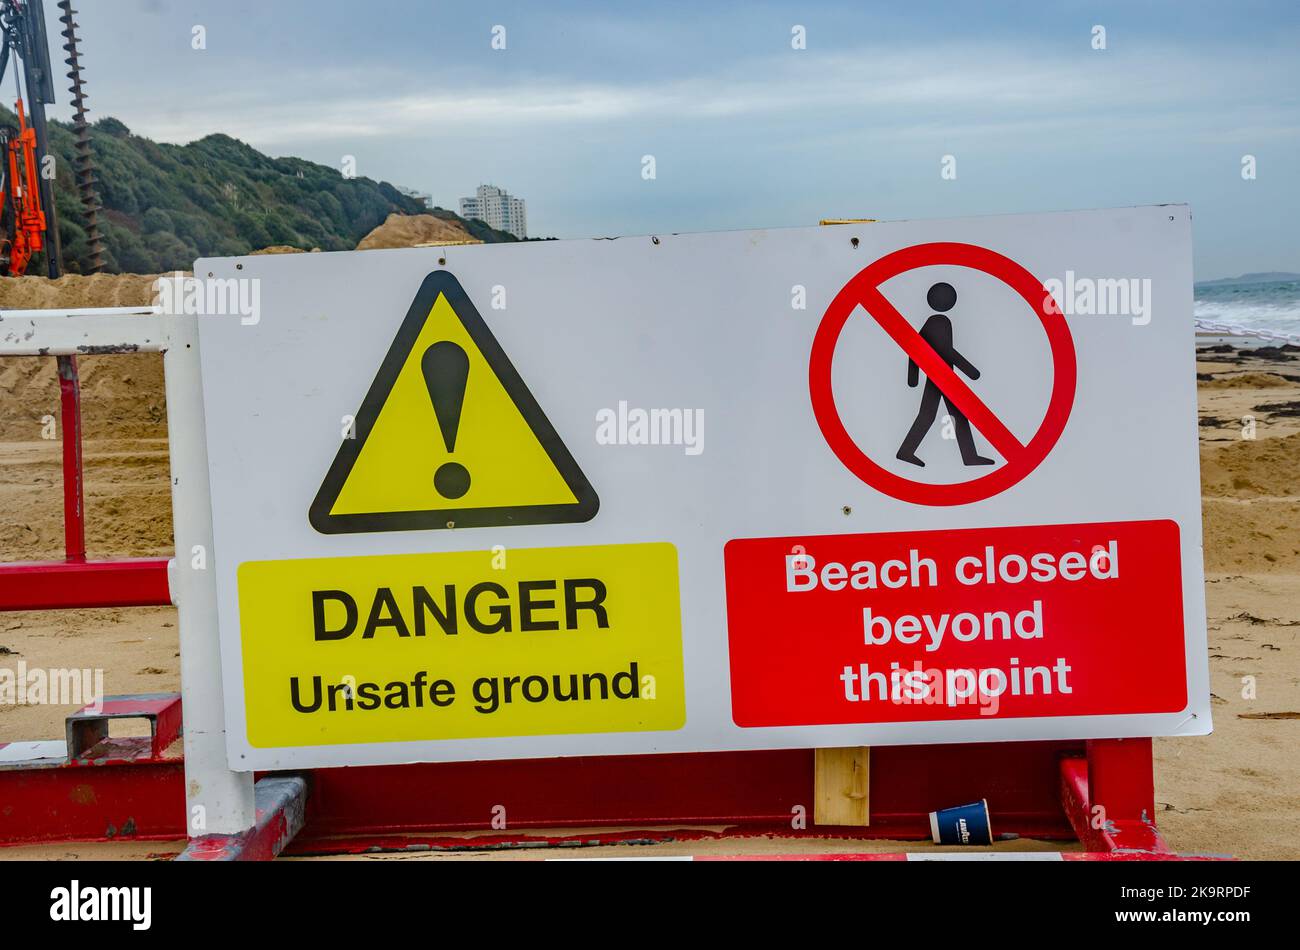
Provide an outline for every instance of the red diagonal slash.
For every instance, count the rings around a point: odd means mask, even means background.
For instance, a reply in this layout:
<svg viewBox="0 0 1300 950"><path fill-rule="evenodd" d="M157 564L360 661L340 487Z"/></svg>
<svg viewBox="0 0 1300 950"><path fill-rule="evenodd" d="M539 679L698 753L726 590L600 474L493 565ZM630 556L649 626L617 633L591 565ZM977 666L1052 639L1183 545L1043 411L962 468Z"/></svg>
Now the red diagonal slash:
<svg viewBox="0 0 1300 950"><path fill-rule="evenodd" d="M917 365L927 378L935 383L947 399L984 435L1007 462L1013 461L1025 452L1025 447L968 385L961 379L881 293L877 285L863 290L860 303L888 334Z"/></svg>

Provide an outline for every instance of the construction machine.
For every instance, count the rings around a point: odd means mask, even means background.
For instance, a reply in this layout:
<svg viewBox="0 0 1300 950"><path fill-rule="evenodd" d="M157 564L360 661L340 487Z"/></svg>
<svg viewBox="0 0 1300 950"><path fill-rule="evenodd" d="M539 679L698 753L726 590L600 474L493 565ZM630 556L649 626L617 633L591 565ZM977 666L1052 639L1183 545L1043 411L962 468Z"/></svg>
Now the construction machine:
<svg viewBox="0 0 1300 950"><path fill-rule="evenodd" d="M44 251L46 275L54 279L62 274L61 250L53 187L56 170L55 159L50 152L45 106L55 101L43 0L0 0L0 89L12 62L16 96L14 111L18 127L0 127L0 274L22 276L35 256ZM96 193L75 22L70 0L59 0L71 87L77 153L74 170L86 217L90 273L102 268L102 244L97 217L100 207Z"/></svg>

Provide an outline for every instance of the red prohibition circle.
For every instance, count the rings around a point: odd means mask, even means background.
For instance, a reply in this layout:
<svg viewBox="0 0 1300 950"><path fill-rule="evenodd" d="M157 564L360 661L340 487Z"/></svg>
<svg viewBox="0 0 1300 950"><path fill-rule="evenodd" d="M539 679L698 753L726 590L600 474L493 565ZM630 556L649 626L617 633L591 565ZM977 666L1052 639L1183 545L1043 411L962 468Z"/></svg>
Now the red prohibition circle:
<svg viewBox="0 0 1300 950"><path fill-rule="evenodd" d="M854 276L829 304L814 338L809 362L809 385L813 411L824 438L839 460L863 482L892 497L916 504L939 506L966 504L986 499L1020 482L1042 462L1060 438L1071 411L1076 391L1077 368L1073 340L1060 309L1042 283L1021 265L1001 254L977 245L938 241L904 248L878 259ZM1049 342L1053 367L1053 385L1045 416L1028 444L1021 444L964 384L954 375L878 290L885 281L912 269L938 265L977 269L1005 283L1022 298L1038 318ZM876 463L859 448L845 428L835 403L831 380L834 353L844 325L860 304L922 369L950 397L1003 457L1006 463L983 476L958 483L925 483L897 475ZM929 361L933 374L925 369Z"/></svg>

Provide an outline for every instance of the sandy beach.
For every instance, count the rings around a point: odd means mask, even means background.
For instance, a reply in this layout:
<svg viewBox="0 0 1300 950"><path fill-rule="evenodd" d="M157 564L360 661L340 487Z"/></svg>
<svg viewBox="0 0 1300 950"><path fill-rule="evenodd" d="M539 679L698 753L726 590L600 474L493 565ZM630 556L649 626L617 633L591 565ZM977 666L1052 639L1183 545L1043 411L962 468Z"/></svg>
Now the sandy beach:
<svg viewBox="0 0 1300 950"><path fill-rule="evenodd" d="M1288 819L1300 801L1300 447L1300 348L1254 348L1206 344L1198 356L1206 583L1215 732L1210 737L1156 740L1157 823L1172 846L1181 851L1263 858L1300 858L1300 830ZM168 555L171 548L170 499L161 358L143 355L81 358L86 468L87 543L92 556ZM9 613L0 617L0 665L103 667L108 694L179 689L176 617L170 608ZM58 416L58 389L53 359L0 359L0 561L61 558L60 441L43 437L44 416ZM0 308L148 304L151 277L133 276L0 281ZM68 706L0 706L0 741L61 737ZM107 846L73 846L48 849L42 855L103 854ZM163 845L128 846L132 857L170 852Z"/></svg>

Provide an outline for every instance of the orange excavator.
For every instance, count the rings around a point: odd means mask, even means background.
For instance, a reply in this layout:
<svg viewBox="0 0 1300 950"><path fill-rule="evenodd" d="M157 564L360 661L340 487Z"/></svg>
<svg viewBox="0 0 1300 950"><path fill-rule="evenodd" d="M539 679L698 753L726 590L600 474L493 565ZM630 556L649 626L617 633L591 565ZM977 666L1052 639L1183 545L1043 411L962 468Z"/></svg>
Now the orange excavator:
<svg viewBox="0 0 1300 950"><path fill-rule="evenodd" d="M36 131L27 124L22 98L16 101L17 132L9 128L0 128L0 151L4 158L3 179L0 183L0 207L5 229L0 236L0 268L12 276L24 275L32 256L45 249L46 216L42 207L40 182L38 172Z"/></svg>
<svg viewBox="0 0 1300 950"><path fill-rule="evenodd" d="M46 276L53 278L61 275L61 250L53 187L56 158L50 151L45 105L55 102L43 0L0 0L0 81L12 63L16 91L15 115L17 127L0 126L0 274L23 276L36 255L43 253ZM68 59L74 140L74 155L71 170L82 200L87 248L82 268L93 273L103 267L103 249L96 216L101 209L97 196L75 22L70 0L57 0Z"/></svg>
<svg viewBox="0 0 1300 950"><path fill-rule="evenodd" d="M23 275L33 257L43 250L49 277L60 276L60 251L51 175L41 173L55 167L49 155L45 105L54 101L43 0L0 0L0 81L12 63L16 95L17 128L0 127L0 273Z"/></svg>

